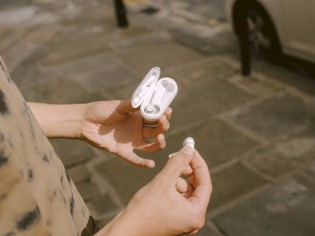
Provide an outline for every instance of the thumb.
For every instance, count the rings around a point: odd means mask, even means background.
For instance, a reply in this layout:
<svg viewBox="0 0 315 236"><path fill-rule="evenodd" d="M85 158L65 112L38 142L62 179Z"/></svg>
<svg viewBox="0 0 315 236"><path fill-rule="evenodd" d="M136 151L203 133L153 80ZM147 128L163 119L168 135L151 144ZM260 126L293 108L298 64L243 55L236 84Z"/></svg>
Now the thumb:
<svg viewBox="0 0 315 236"><path fill-rule="evenodd" d="M194 150L190 147L188 146L184 146L180 151L175 153L171 155L171 157L168 161L163 169L162 168L161 174L169 179L169 181L176 183L178 178L187 167L191 161L193 157Z"/></svg>
<svg viewBox="0 0 315 236"><path fill-rule="evenodd" d="M129 100L124 100L120 101L120 102L117 107L117 109L120 113L124 113L133 112L139 110L139 108L136 108L132 107L131 101Z"/></svg>

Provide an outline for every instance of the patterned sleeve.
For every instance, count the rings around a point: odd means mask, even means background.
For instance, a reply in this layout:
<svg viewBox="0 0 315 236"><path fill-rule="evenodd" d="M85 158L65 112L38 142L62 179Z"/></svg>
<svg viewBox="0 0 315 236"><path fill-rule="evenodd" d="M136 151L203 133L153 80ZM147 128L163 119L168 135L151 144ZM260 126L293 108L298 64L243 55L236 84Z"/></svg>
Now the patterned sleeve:
<svg viewBox="0 0 315 236"><path fill-rule="evenodd" d="M85 228L91 218L88 210L69 175L67 173L61 161L43 132L27 105L22 95L11 79L3 62L0 56L0 235L8 236L19 235L23 236L34 235L42 236L51 235L56 236L64 235L68 236L91 235L85 233L92 231Z"/></svg>

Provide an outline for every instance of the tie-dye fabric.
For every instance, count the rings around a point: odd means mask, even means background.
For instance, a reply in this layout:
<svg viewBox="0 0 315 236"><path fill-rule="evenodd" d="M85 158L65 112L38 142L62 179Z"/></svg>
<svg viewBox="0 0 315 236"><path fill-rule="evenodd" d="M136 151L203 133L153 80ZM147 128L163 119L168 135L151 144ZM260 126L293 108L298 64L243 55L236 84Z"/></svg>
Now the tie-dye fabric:
<svg viewBox="0 0 315 236"><path fill-rule="evenodd" d="M41 236L49 235L62 236L74 236L81 235L83 230L86 233L85 227L88 223L90 215L86 206L59 158L35 119L32 114L19 90L11 79L3 62L0 57L0 235L9 236L17 235L32 236L36 235Z"/></svg>

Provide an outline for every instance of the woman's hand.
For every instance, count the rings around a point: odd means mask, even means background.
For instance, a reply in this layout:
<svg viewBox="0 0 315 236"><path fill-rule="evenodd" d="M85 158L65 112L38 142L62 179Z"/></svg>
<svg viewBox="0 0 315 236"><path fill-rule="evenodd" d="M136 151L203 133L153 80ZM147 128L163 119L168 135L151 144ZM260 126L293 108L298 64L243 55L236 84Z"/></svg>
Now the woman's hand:
<svg viewBox="0 0 315 236"><path fill-rule="evenodd" d="M142 117L139 110L132 107L130 101L101 101L85 104L78 104L56 105L37 103L28 103L29 106L39 123L48 138L80 138L99 148L113 153L125 159L135 165L146 167L154 167L155 164L153 160L147 160L140 157L133 152L136 150L152 153L164 148L166 144L164 134L170 128L169 120L172 112L171 107L167 109L164 114L157 122L156 126L152 127L147 126ZM145 141L148 139L153 140L152 142Z"/></svg>
<svg viewBox="0 0 315 236"><path fill-rule="evenodd" d="M106 101L104 102L96 102L88 104L87 105L83 114L82 124L80 128L80 132L83 139L95 146L113 153L138 166L149 167L154 167L154 161L144 159L135 154L133 150L137 150L150 153L156 152L165 147L166 144L164 134L170 128L169 120L172 112L170 108L167 109L165 113L157 122L157 127L152 127L146 126L139 110L132 107L130 101ZM146 141L147 139L154 140L153 142Z"/></svg>
<svg viewBox="0 0 315 236"><path fill-rule="evenodd" d="M112 221L101 230L96 236L117 236L121 235L138 236L160 236L181 235L185 233L196 233L205 224L205 216L210 197L212 190L212 186L209 171L205 161L197 151L193 151L190 147L185 147L180 151L172 156L162 171L149 183L137 192L125 209ZM183 173L188 175L189 182L180 177Z"/></svg>

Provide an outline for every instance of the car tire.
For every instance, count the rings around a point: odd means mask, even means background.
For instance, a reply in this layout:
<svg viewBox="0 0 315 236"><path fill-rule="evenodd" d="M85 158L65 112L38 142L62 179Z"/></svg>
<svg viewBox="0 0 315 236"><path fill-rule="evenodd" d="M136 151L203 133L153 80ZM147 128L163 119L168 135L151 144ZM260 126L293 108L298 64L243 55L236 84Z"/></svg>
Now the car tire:
<svg viewBox="0 0 315 236"><path fill-rule="evenodd" d="M246 4L239 7L238 13L236 19L237 34L239 39L241 59L242 69L242 75L250 75L250 60L251 56L257 57L265 60L274 62L278 60L281 53L281 48L277 34L274 26L270 18L266 12L259 4L254 1L247 1Z"/></svg>

